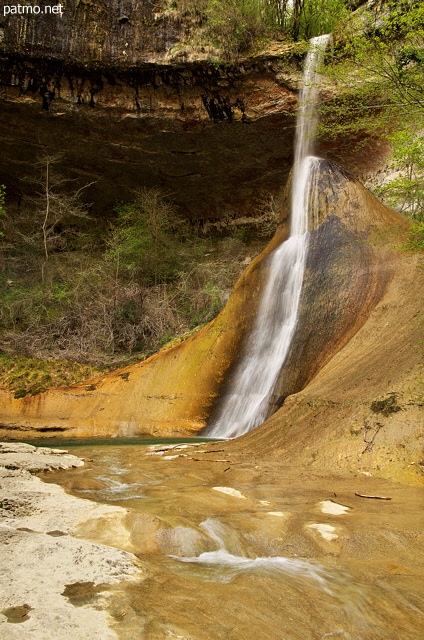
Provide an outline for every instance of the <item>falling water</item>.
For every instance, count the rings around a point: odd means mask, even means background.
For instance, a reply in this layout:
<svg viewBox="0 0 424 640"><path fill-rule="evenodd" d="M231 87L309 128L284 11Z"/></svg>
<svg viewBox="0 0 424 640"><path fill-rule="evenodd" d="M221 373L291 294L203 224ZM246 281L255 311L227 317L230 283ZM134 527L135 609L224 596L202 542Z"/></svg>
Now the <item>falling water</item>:
<svg viewBox="0 0 424 640"><path fill-rule="evenodd" d="M271 253L267 261L269 276L260 303L254 327L249 339L249 349L238 365L231 387L223 399L222 407L216 420L204 431L207 436L229 438L239 436L261 424L267 417L269 399L288 353L296 325L301 290L308 245L308 216L314 171L319 160L309 155L313 146L318 117L316 111L319 78L318 72L329 38L328 34L312 39L310 49L306 59L303 84L299 99L299 107L295 143L295 159L293 176L291 229L289 238Z"/></svg>

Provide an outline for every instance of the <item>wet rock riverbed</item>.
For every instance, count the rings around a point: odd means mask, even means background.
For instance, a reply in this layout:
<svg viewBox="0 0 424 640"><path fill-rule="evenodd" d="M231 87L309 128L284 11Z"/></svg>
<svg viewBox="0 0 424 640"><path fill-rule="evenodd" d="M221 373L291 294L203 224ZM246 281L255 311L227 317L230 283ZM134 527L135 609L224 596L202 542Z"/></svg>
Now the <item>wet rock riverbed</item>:
<svg viewBox="0 0 424 640"><path fill-rule="evenodd" d="M144 581L126 583L121 593L104 606L106 611L116 610L112 627L119 637L140 637L149 639L176 638L207 640L213 637L235 640L265 637L299 640L333 637L366 640L397 638L418 639L422 637L424 602L423 490L358 473L327 475L266 459L246 460L242 452L228 451L226 443L220 442L199 445L78 447L78 456L86 459L84 467L47 474L44 479L62 484L73 495L125 510L125 516L113 519L109 515L88 519L77 528L76 536L121 549L140 559L149 570Z"/></svg>

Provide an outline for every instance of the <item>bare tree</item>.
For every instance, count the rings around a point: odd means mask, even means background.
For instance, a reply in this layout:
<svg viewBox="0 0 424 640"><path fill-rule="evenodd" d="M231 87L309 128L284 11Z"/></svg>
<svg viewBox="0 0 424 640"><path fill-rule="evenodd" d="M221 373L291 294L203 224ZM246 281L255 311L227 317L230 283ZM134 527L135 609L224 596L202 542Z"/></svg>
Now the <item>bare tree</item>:
<svg viewBox="0 0 424 640"><path fill-rule="evenodd" d="M69 181L58 169L57 165L63 160L63 156L59 155L52 156L48 155L41 158L34 165L39 175L35 178L25 178L25 181L34 185L34 192L25 198L26 203L15 222L16 231L26 243L42 252L41 277L43 283L45 278L45 271L51 251L60 248L64 248L71 236L75 234L75 219L89 218L87 205L81 201L81 193L94 182L92 182L76 190L69 189Z"/></svg>

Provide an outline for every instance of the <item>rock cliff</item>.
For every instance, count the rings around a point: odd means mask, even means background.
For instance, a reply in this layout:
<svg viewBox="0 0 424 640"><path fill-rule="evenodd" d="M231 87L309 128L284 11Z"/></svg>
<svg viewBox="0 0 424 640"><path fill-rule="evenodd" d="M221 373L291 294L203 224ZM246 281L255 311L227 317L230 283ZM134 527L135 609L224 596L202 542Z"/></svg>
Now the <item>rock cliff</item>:
<svg viewBox="0 0 424 640"><path fill-rule="evenodd" d="M292 57L291 47L280 45L265 54L259 54L228 67L215 64L209 47L192 51L183 46L184 26L171 17L153 13L152 2L83 3L73 0L66 4L62 15L6 15L0 24L0 74L2 103L0 126L3 148L0 166L0 182L7 184L9 201L14 203L25 192L24 175L31 174L31 164L38 155L62 153L67 171L82 183L97 181L86 193L87 200L94 203L93 211L101 215L108 212L118 200L131 198L131 190L139 186L163 187L179 205L182 215L197 218L244 214L255 209L257 199L263 192L274 191L283 184L291 163L298 59Z"/></svg>
<svg viewBox="0 0 424 640"><path fill-rule="evenodd" d="M261 195L278 192L286 180L291 166L300 67L305 44L268 43L264 49L226 66L217 62L217 54L211 46L192 47L185 44L188 26L170 12L155 13L153 2L108 2L71 0L64 5L62 14L4 15L6 1L0 2L0 135L2 139L2 156L0 162L0 184L7 184L8 204L18 206L29 185L21 178L32 175L35 158L48 154L62 153L64 170L80 185L93 184L83 193L97 216L108 215L117 200L130 200L134 189L141 186L163 188L178 205L181 215L194 219L235 217L256 212ZM383 151L373 142L355 156L348 141L342 140L330 146L323 140L327 157L334 157L360 173Z"/></svg>

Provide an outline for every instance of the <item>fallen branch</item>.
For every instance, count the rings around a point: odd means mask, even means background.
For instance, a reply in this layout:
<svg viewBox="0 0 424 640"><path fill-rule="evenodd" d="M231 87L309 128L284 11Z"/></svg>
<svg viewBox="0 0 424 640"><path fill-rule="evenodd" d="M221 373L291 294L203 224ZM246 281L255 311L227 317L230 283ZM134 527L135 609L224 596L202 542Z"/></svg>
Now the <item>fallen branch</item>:
<svg viewBox="0 0 424 640"><path fill-rule="evenodd" d="M213 453L224 452L224 450L210 450L206 451L199 451L199 454Z"/></svg>
<svg viewBox="0 0 424 640"><path fill-rule="evenodd" d="M166 452L180 449L185 448L185 443L179 443L172 445L168 445L162 448L155 449L154 452L157 453L162 452ZM196 447L201 446L205 443L202 442L200 443L191 443L187 446Z"/></svg>
<svg viewBox="0 0 424 640"><path fill-rule="evenodd" d="M369 430L372 430L372 427L369 426L368 422L364 422L364 434L363 438L366 445L365 449L363 450L361 455L368 451L371 451L374 444L374 442L375 438L379 431L383 426L381 423L375 423L375 432L372 437L370 441L366 440L367 436Z"/></svg>
<svg viewBox="0 0 424 640"><path fill-rule="evenodd" d="M391 497L387 497L370 495L358 494L360 493L355 492L355 495L362 498L376 499L383 500L389 500L393 499Z"/></svg>
<svg viewBox="0 0 424 640"><path fill-rule="evenodd" d="M216 460L210 459L202 459L191 457L187 457L186 459L190 460L199 461L206 462L204 461L211 462L223 462L232 464L233 461L229 460L221 459Z"/></svg>

